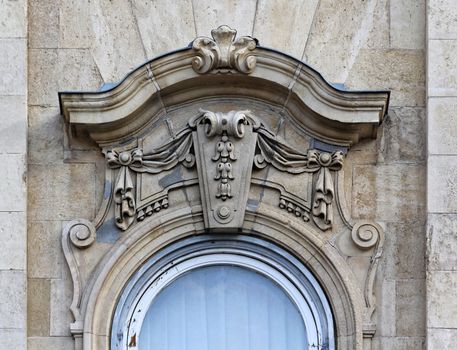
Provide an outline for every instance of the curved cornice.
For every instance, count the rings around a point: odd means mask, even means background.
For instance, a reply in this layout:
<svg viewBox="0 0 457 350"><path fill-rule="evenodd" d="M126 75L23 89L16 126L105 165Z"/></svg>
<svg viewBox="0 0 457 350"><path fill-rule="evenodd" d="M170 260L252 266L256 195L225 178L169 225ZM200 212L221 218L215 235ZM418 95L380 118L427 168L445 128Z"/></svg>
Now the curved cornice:
<svg viewBox="0 0 457 350"><path fill-rule="evenodd" d="M332 144L350 146L364 138L376 137L376 131L387 111L390 92L386 91L351 91L341 90L330 84L315 70L306 64L281 52L258 46L255 38L243 37L231 42L222 42L213 32L213 38L197 38L188 47L164 55L147 62L134 70L115 86L108 90L95 92L60 92L59 97L62 114L74 133L84 129L101 147L122 142L139 135L155 120L170 108L197 99L215 99L223 97L250 98L278 106L287 111L304 130L312 136ZM220 26L219 31L230 30Z"/></svg>

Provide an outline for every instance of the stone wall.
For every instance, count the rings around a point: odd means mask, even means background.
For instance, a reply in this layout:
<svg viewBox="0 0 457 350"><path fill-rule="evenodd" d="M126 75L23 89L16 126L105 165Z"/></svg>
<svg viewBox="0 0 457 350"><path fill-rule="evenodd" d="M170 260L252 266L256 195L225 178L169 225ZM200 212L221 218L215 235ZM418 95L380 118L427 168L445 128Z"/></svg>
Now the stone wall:
<svg viewBox="0 0 457 350"><path fill-rule="evenodd" d="M0 171L0 238L2 243L0 255L0 349L26 349L26 327L27 308L26 289L27 283L26 248L26 239L27 235L26 226L26 198L27 162L26 156L27 140L27 1L23 0L16 1L0 1L0 138L0 161L2 165Z"/></svg>
<svg viewBox="0 0 457 350"><path fill-rule="evenodd" d="M60 238L62 224L76 217L92 219L101 199L104 160L91 144L82 141L70 150L67 145L68 138L59 111L57 91L70 90L96 90L103 84L119 80L134 67L159 54L185 46L197 35L209 35L212 29L223 23L237 29L239 34L256 36L262 45L282 50L314 66L327 80L355 89L387 89L392 91L389 114L380 130L378 141L363 141L351 153L353 167L346 172L353 217L357 219L368 218L379 221L386 230L386 245L377 277L378 328L374 341L374 349L422 349L425 345L425 167L425 0L392 1L386 0L352 0L236 1L230 0L206 1L83 0L79 1L29 0L29 30L28 113L29 117L28 250L28 349L71 349L72 341L68 326L70 322L71 279L61 251ZM10 211L22 201L14 200L12 207L0 210ZM21 91L10 94L27 94L23 86ZM19 265L17 269L24 271L25 266Z"/></svg>
<svg viewBox="0 0 457 350"><path fill-rule="evenodd" d="M433 350L454 347L457 330L457 300L455 291L457 286L456 259L457 241L456 237L457 211L457 194L455 187L457 181L455 165L457 149L455 122L457 106L457 62L455 53L457 52L457 9L453 0L434 1L430 0L428 5L427 52L427 63L428 151L427 165L428 171L427 196L427 218L428 222L427 253L427 348Z"/></svg>

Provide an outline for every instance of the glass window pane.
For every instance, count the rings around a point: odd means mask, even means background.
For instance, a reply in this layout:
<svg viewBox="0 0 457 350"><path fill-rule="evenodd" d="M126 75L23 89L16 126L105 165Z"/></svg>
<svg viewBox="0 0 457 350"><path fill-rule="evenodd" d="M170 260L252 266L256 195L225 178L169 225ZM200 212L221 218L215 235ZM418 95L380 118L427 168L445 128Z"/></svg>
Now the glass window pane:
<svg viewBox="0 0 457 350"><path fill-rule="evenodd" d="M301 350L308 349L305 328L302 318L296 306L279 286L264 276L248 269L234 266L223 265L198 268L181 276L159 293L147 311L140 334L139 345L140 350Z"/></svg>

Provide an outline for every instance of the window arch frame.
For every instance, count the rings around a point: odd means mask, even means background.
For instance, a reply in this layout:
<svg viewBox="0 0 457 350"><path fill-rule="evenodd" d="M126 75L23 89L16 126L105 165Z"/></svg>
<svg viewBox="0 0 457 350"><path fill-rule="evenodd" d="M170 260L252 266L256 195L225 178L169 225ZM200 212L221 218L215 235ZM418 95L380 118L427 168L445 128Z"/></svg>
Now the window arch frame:
<svg viewBox="0 0 457 350"><path fill-rule="evenodd" d="M125 287L117 304L111 328L111 350L139 350L138 344L139 334L144 317L148 309L157 295L174 281L185 273L199 267L208 266L233 265L246 268L259 273L278 284L281 288L298 308L306 328L307 337L310 345L318 343L316 349L323 350L332 350L336 349L336 343L333 312L324 291L315 277L303 263L285 250L277 245L258 237L241 235L225 235L219 234L194 236L175 242L157 252L146 261L133 275ZM132 323L134 314L136 318ZM138 310L143 310L139 315Z"/></svg>

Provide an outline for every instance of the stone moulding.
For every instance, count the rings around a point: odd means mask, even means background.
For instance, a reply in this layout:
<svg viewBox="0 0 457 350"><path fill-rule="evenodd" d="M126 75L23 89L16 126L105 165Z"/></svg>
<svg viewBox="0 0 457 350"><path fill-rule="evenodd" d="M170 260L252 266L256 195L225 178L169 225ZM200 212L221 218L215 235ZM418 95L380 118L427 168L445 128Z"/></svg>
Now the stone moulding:
<svg viewBox="0 0 457 350"><path fill-rule="evenodd" d="M349 146L364 138L376 138L376 131L387 111L389 98L389 91L363 91L359 92L340 90L326 82L319 73L304 63L282 53L257 46L249 52L256 61L255 68L248 74L202 74L195 71L192 63L196 57L195 48L185 48L152 60L137 68L110 90L90 93L78 92L63 92L59 93L61 111L73 137L85 132L102 147L125 143L129 138L142 135L153 122L169 108L177 104L182 104L199 98L237 96L239 89L243 88L243 96L260 100L283 108L292 114L301 128L311 135L331 144ZM211 65L217 65L218 60L213 60ZM237 85L237 90L230 87Z"/></svg>
<svg viewBox="0 0 457 350"><path fill-rule="evenodd" d="M74 317L71 330L76 342L76 350L108 350L111 317L119 294L131 274L141 268L141 263L165 244L196 233L255 234L282 244L309 265L333 301L337 331L341 334L337 349L367 349L376 329L374 283L378 262L383 250L384 234L381 226L369 221L353 222L347 212L342 185L344 154L361 139L374 138L388 108L389 91L357 92L340 90L326 82L320 74L306 64L279 52L259 46L256 38L236 36L236 31L225 26L212 30L212 38L199 37L188 47L149 61L132 72L111 90L91 93L65 91L59 94L61 110L68 128L70 148L73 138L88 136L99 146L106 159L105 188L101 207L93 222L82 219L71 221L62 231L62 246L73 280L73 298L70 308ZM301 140L282 139L272 120L292 126ZM260 203L252 198L258 188L268 193L270 202ZM186 195L186 207L175 207L179 190ZM329 149L316 147L304 140L316 140ZM168 130L155 134L165 120ZM351 257L360 258L351 266ZM362 271L352 272L361 265ZM300 183L295 188L289 182Z"/></svg>

